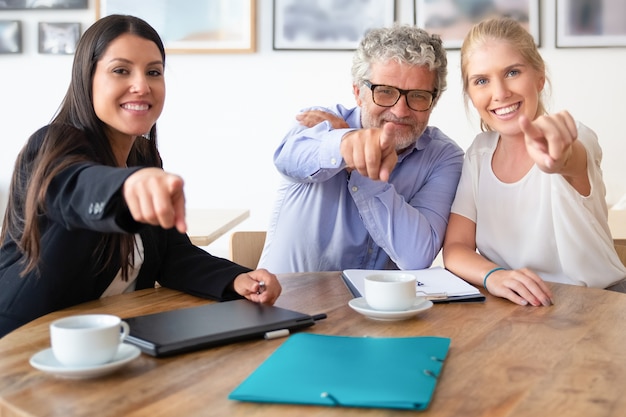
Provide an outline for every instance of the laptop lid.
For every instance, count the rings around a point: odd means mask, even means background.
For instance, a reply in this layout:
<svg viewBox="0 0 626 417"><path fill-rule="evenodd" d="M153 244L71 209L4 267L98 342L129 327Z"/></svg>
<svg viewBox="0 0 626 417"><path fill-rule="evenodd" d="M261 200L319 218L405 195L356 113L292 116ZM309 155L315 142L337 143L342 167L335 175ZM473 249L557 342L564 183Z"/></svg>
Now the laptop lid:
<svg viewBox="0 0 626 417"><path fill-rule="evenodd" d="M286 329L291 331L313 325L315 321L313 316L274 306L264 305L242 299L223 302L132 317L123 319L129 324L130 333L125 342L139 347L144 353L158 357L167 356L255 338L263 338L267 332Z"/></svg>

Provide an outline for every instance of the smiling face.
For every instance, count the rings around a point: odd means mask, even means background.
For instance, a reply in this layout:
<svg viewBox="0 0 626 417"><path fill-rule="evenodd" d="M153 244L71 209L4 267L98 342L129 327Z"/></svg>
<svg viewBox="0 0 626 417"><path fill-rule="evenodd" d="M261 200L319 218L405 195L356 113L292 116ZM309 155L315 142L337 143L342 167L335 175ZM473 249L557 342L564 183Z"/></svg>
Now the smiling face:
<svg viewBox="0 0 626 417"><path fill-rule="evenodd" d="M96 115L106 125L105 130L108 138L114 148L121 146L130 147L135 137L147 133L156 122L163 109L165 96L164 65L160 51L154 42L129 33L120 36L111 42L105 52L97 63L93 79L93 104Z"/></svg>
<svg viewBox="0 0 626 417"><path fill-rule="evenodd" d="M410 109L407 105L406 96L401 96L397 103L391 107L381 107L373 102L371 90L365 86L354 86L354 92L357 103L362 112L362 123L364 128L381 127L386 123L393 123L397 151L401 151L416 142L427 126L432 109L421 112ZM390 61L386 63L372 63L369 81L373 84L380 84L394 87L405 90L412 90L417 89L431 91L435 91L436 73L423 66L413 66L399 63L395 61Z"/></svg>
<svg viewBox="0 0 626 417"><path fill-rule="evenodd" d="M536 118L540 109L540 96L545 83L545 76L531 67L523 58L521 54L506 41L494 40L488 40L474 47L467 55L466 77L467 81L467 93L472 103L477 110L483 122L493 130L497 131L504 136L516 136L521 134L518 121L520 115L524 114L531 120Z"/></svg>

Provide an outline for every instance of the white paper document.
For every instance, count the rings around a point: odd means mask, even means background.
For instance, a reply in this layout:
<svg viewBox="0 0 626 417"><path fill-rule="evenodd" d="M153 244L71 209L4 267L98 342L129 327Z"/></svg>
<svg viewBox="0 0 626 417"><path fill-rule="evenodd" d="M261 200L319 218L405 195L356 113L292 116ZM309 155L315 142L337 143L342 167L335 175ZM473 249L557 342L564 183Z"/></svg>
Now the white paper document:
<svg viewBox="0 0 626 417"><path fill-rule="evenodd" d="M342 277L350 290L355 297L359 297L364 296L364 282L365 276L381 272L395 274L411 274L416 276L416 294L419 296L424 296L434 302L439 301L445 302L458 301L484 301L485 298L478 289L444 268L438 266L421 270L387 270L383 271L377 270L351 269L342 271Z"/></svg>

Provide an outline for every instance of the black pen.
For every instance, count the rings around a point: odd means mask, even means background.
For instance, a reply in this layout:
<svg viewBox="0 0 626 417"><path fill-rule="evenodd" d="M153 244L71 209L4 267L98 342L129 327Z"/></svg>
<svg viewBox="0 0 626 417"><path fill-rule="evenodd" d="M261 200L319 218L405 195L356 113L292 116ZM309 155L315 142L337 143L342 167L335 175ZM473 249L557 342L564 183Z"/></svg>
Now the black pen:
<svg viewBox="0 0 626 417"><path fill-rule="evenodd" d="M265 339L269 340L284 337L291 335L289 329L278 329L280 330L270 331L266 332L264 336ZM319 313L321 314L316 314L312 316L311 316L315 322L316 321L317 321L328 318L326 317L328 316L324 313Z"/></svg>
<svg viewBox="0 0 626 417"><path fill-rule="evenodd" d="M314 321L317 321L328 318L326 317L328 316L324 313L320 313L320 314L313 315L312 317Z"/></svg>

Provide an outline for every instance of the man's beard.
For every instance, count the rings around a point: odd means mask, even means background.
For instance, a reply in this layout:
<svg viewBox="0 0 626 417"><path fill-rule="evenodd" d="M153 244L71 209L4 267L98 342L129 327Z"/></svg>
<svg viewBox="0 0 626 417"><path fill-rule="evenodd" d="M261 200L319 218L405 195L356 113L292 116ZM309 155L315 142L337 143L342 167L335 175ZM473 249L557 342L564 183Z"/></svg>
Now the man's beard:
<svg viewBox="0 0 626 417"><path fill-rule="evenodd" d="M410 128L394 134L395 147L396 151L401 151L416 143L426 128L426 123L422 124L411 118L398 118L390 113L383 113L375 117L371 116L364 108L361 115L362 121L363 128L382 128L386 122L390 122L402 124Z"/></svg>

